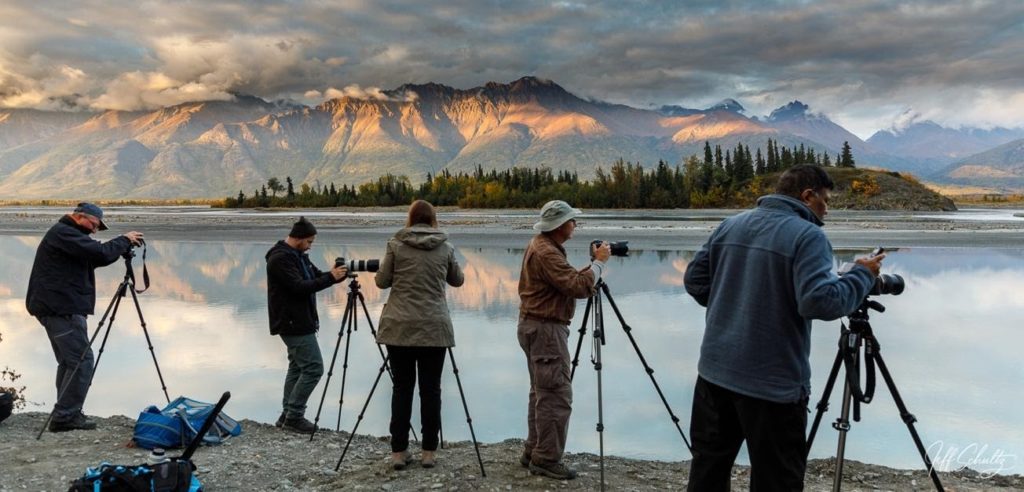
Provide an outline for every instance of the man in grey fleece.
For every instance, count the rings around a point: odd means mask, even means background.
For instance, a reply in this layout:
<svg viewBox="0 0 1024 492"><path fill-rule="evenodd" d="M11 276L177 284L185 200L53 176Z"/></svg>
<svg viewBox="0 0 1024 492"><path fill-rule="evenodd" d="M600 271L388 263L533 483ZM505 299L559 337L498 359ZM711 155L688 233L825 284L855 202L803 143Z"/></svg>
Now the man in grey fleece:
<svg viewBox="0 0 1024 492"><path fill-rule="evenodd" d="M806 463L806 428L810 387L810 331L812 319L833 320L853 312L867 295L879 272L883 255L857 260L857 266L841 277L833 272L832 247L821 228L833 182L826 172L818 166L800 165L783 172L774 194L759 198L757 207L723 221L688 266L685 275L685 290L707 309L705 331L700 354L691 421L693 456L687 490L711 491L730 490L731 469L742 442L746 440L751 464L751 490L802 490Z"/></svg>

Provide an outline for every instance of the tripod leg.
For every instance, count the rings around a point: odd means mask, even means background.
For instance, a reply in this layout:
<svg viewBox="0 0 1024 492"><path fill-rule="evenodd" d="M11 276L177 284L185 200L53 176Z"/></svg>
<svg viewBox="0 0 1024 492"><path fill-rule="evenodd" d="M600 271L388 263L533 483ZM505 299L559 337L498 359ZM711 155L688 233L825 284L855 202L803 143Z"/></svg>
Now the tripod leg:
<svg viewBox="0 0 1024 492"><path fill-rule="evenodd" d="M364 405L358 416L356 424L354 426L352 431L349 436L342 453L335 467L335 471L338 471L343 460L350 446L352 440L356 434L357 429L363 418L366 410L378 385L387 365L387 359L385 359L379 370L378 374L364 404Z"/></svg>
<svg viewBox="0 0 1024 492"><path fill-rule="evenodd" d="M100 319L96 328L89 340L89 348L93 345L104 325L110 319L103 337L99 353L101 355L104 348L122 295L127 285L127 279L118 286L103 315ZM59 401L70 385L73 378L80 368L86 357L87 351L83 351L75 366L68 375L65 376L64 381L58 392L56 401ZM47 418L38 432L36 439L39 440L53 418L55 409L48 414ZM99 361L98 357L93 367L93 378L95 375L95 371ZM92 380L90 377L89 385L91 388Z"/></svg>
<svg viewBox="0 0 1024 492"><path fill-rule="evenodd" d="M586 307L584 311L584 316L581 325L580 325L578 342L576 347L575 352L571 365L570 381L573 380L576 368L578 364L580 351L586 332L586 328L590 311L594 301L594 295L588 298Z"/></svg>
<svg viewBox="0 0 1024 492"><path fill-rule="evenodd" d="M851 427L849 419L850 409L854 398L851 388L851 384L848 379L844 384L843 401L840 417L832 425L839 433L836 457L836 464L833 485L833 491L838 492L841 488L845 455L845 446L847 433Z"/></svg>
<svg viewBox="0 0 1024 492"><path fill-rule="evenodd" d="M631 332L632 328L627 324L610 293L606 284L602 282L601 287L613 310L620 324L650 379L678 432L685 444L688 450L692 452L692 448L680 425L680 420L674 413L657 381L654 376L654 371L647 362Z"/></svg>
<svg viewBox="0 0 1024 492"><path fill-rule="evenodd" d="M908 411L884 362L879 351L879 347L875 345L872 357L873 357L879 370L882 374L887 386L900 413L901 418L906 425L921 456L932 481L938 491L944 491L944 489L918 433L914 425L917 420L915 416Z"/></svg>
<svg viewBox="0 0 1024 492"><path fill-rule="evenodd" d="M160 381L162 390L164 392L166 401L170 403L169 396L164 379L155 355L155 351L149 335L146 323L144 319L134 286L129 286L128 289L131 293L134 304L147 344L150 353Z"/></svg>
<svg viewBox="0 0 1024 492"><path fill-rule="evenodd" d="M356 307L353 300L349 314L348 328L346 335L345 348L343 358L341 382L339 397L339 402L336 426L336 430L340 430L340 423L347 380L347 373L350 351L351 336L352 332L356 330L355 326L356 320Z"/></svg>
<svg viewBox="0 0 1024 492"><path fill-rule="evenodd" d="M375 329L370 315L366 306L364 297L359 291L357 295L363 310L366 319L369 326L372 337L376 342L377 333ZM379 353L382 359L385 363L385 368L393 384L394 381L394 376L392 372L386 356L382 347L380 344L376 344ZM410 424L410 431L414 441L419 441L418 437L411 423ZM441 445L443 449L443 433L441 436ZM340 421L340 414L339 416L339 423Z"/></svg>
<svg viewBox="0 0 1024 492"><path fill-rule="evenodd" d="M599 437L599 449L600 479L601 486L600 490L605 491L605 469L603 433L604 429L603 418L603 387L602 376L601 339L600 337L603 330L603 316L599 305L595 310L595 324L593 342L593 363L597 378L598 421L596 427Z"/></svg>
<svg viewBox="0 0 1024 492"><path fill-rule="evenodd" d="M810 451L824 412L828 410L829 405L828 401L837 379L839 370L842 364L842 348L840 348L837 354L833 365L828 377L821 399L817 404L815 417L807 439L807 455L809 455Z"/></svg>
<svg viewBox="0 0 1024 492"><path fill-rule="evenodd" d="M124 287L118 288L118 293L112 301L113 305L113 308L110 312L110 316L108 324L108 329L104 332L94 365L93 377L89 381L90 388L102 357L109 335L112 326L115 320L123 296L124 290L128 284L123 284Z"/></svg>
<svg viewBox="0 0 1024 492"><path fill-rule="evenodd" d="M458 367L457 367L453 352L451 347L449 347L447 352L452 363L452 367L456 380L464 410L466 414L467 421L471 434L476 454L483 478L486 477L486 472L483 465L478 443L475 434L463 387L460 380Z"/></svg>
<svg viewBox="0 0 1024 492"><path fill-rule="evenodd" d="M326 395L335 365L341 342L345 332L349 317L349 307L350 297L346 304L341 325L339 329L335 347L332 355L331 360L327 374L321 399L319 403L314 423L314 430L310 438L311 442L315 435L322 410ZM339 411L339 423L340 421L340 409Z"/></svg>

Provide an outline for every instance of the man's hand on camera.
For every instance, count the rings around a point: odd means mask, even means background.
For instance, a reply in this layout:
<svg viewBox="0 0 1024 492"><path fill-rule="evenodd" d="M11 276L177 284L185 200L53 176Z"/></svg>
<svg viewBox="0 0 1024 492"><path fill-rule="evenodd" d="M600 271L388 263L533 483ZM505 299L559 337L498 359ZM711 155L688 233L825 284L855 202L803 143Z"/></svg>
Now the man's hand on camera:
<svg viewBox="0 0 1024 492"><path fill-rule="evenodd" d="M866 258L860 258L855 260L855 264L856 263L865 267L869 269L876 278L880 273L881 264L886 255L884 254L880 254L878 255Z"/></svg>
<svg viewBox="0 0 1024 492"><path fill-rule="evenodd" d="M330 272L336 282L343 280L347 275L347 266L343 265L337 265L330 270Z"/></svg>
<svg viewBox="0 0 1024 492"><path fill-rule="evenodd" d="M602 241L600 246L594 247L592 244L591 250L592 248L591 255L594 259L602 262L606 262L610 258L611 252L610 243L606 241Z"/></svg>
<svg viewBox="0 0 1024 492"><path fill-rule="evenodd" d="M136 246L140 246L144 237L143 233L135 231L125 232L124 237L128 238L132 245Z"/></svg>

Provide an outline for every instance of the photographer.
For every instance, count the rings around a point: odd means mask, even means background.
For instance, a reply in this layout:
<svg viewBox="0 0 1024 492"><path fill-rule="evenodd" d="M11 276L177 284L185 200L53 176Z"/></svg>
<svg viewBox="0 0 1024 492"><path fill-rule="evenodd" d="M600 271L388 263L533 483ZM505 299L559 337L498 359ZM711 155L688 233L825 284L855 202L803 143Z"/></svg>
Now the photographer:
<svg viewBox="0 0 1024 492"><path fill-rule="evenodd" d="M286 346L289 364L284 387L282 403L283 411L275 425L291 431L311 435L315 430L315 425L304 417L307 401L323 373L323 362L316 335L319 325L315 294L346 279L347 269L342 265L337 265L327 272L322 272L313 265L307 254L315 240L317 232L313 224L301 216L284 240L278 241L266 254L267 270L268 310L271 335L279 335Z"/></svg>
<svg viewBox="0 0 1024 492"><path fill-rule="evenodd" d="M435 466L435 452L438 446L441 421L441 377L448 347L454 347L454 333L445 296L445 285L458 287L464 284L464 276L455 257L455 249L447 240L447 235L438 228L435 210L431 204L422 200L417 200L410 205L405 228L400 230L388 241L386 253L374 280L378 288L392 289L380 317L377 343L386 345L394 379L390 425L392 456L392 467L397 470L405 469L411 454L408 450L413 394L419 372L422 447L421 464L425 469Z"/></svg>
<svg viewBox="0 0 1024 492"><path fill-rule="evenodd" d="M94 370L94 359L89 339L86 317L94 313L95 299L95 269L112 264L143 241L143 233L132 231L103 243L91 238L90 235L108 229L103 220L103 210L94 204L83 202L49 229L38 246L30 276L26 299L28 313L36 317L45 329L58 364L56 383L58 395L48 429L52 432L96 429L95 422L88 420L82 411Z"/></svg>
<svg viewBox="0 0 1024 492"><path fill-rule="evenodd" d="M693 452L688 491L729 490L732 465L742 443L746 439L751 464L751 490L802 490L806 464L806 428L810 387L810 331L812 319L833 320L853 312L872 288L884 255L857 260L857 266L841 277L833 273L832 247L821 228L833 182L822 168L806 164L789 168L779 178L775 194L761 197L756 208L724 220L689 264L685 273L685 289L701 305L707 307L705 332L701 348L691 422Z"/></svg>
<svg viewBox="0 0 1024 492"><path fill-rule="evenodd" d="M575 299L584 299L592 296L610 253L610 243L604 242L599 246L591 246L592 263L578 271L569 264L562 244L571 238L576 226L575 218L582 212L559 199L544 204L534 229L542 232L532 239L524 254L518 289L521 301L518 328L518 340L526 356L530 379L528 418L528 434L520 463L532 473L563 480L576 478L576 471L565 466L561 461L565 446L572 401L570 373L570 357L568 349L569 323L575 311Z"/></svg>

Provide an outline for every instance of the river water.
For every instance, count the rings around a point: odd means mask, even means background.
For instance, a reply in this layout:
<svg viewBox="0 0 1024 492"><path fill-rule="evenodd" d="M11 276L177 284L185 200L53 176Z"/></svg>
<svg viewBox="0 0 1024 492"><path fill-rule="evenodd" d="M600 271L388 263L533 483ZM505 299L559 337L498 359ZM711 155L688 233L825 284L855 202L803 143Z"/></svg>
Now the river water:
<svg viewBox="0 0 1024 492"><path fill-rule="evenodd" d="M968 464L976 469L1007 473L1024 473L1024 406L1021 321L1024 313L1024 248L931 247L894 250L885 261L884 272L902 275L908 287L902 295L876 297L888 309L870 316L885 361L925 443L946 469ZM181 395L212 402L226 389L233 395L226 414L272 423L280 411L280 394L286 362L283 343L267 331L264 255L273 240L219 240L187 236L150 242L146 260L154 285L137 299L171 398ZM517 292L522 236L513 236L504 247L460 247L457 254L467 276L464 287L448 291L457 340L454 353L478 440L489 442L524 436L528 383L523 355L516 341ZM705 311L686 295L681 282L693 249L634 250L628 258L612 258L606 278L611 294L686 436ZM689 459L689 453L633 347L606 300L606 343L601 352L606 453L622 456L667 460ZM40 233L0 235L0 365L21 373L31 411L47 411L54 401L54 360L42 327L24 311L25 288ZM164 397L131 297L124 299L112 324L85 410L92 415L135 415L149 404L163 405ZM358 330L342 340L319 423L325 427L352 430L382 362L369 330L388 295L375 287L372 273L357 277L370 319L359 310ZM862 407L862 421L853 423L846 448L847 458L903 468L920 468L921 460L889 394L880 381L876 400ZM596 375L591 360L594 347L589 326L580 349L568 450L598 452ZM836 352L841 322L815 322L811 360L814 370L811 418ZM351 286L349 282L319 294L321 349L329 365ZM450 363L444 376L444 438L461 441L470 437ZM310 256L324 267L337 256L362 260L383 256L383 245L316 244ZM384 380L374 394L358 431L386 436L391 386ZM94 331L126 270L123 261L97 271L97 314L88 319ZM839 414L842 386L835 390L810 456L834 456L837 434L830 425ZM344 400L339 406L345 340L351 341ZM569 245L570 262L585 263L585 241ZM579 302L569 349L576 349L584 301ZM311 399L307 418L314 419L324 386L323 380ZM864 249L837 249L837 263L868 251ZM133 262L141 276L141 257Z"/></svg>

